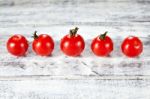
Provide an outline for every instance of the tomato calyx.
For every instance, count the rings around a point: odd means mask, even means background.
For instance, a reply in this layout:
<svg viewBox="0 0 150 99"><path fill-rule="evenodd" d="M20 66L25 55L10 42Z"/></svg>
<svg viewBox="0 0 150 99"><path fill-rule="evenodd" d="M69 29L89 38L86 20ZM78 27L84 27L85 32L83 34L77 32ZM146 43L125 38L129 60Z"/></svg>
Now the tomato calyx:
<svg viewBox="0 0 150 99"><path fill-rule="evenodd" d="M35 31L32 37L35 39L37 39L38 38L37 31Z"/></svg>
<svg viewBox="0 0 150 99"><path fill-rule="evenodd" d="M71 29L70 32L70 36L73 37L76 35L79 28L77 27L74 28L76 29Z"/></svg>
<svg viewBox="0 0 150 99"><path fill-rule="evenodd" d="M104 40L108 32L106 31L105 33L100 35L99 38L103 40Z"/></svg>

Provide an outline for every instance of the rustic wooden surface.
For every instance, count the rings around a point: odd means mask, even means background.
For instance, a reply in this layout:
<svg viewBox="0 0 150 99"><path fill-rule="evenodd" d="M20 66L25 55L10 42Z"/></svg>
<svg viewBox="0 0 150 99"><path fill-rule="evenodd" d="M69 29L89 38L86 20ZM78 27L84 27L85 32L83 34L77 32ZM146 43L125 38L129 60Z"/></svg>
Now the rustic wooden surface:
<svg viewBox="0 0 150 99"><path fill-rule="evenodd" d="M150 0L10 0L0 0L0 55L0 99L100 99L120 99L120 97L123 99L150 99L150 50L150 31L149 33L150 25ZM5 45L8 37L16 33L25 35L31 44L32 40L31 36L36 29L40 33L47 33L55 38L56 47L52 57L40 57L35 55L30 48L26 57L17 58L8 54ZM67 35L69 29L75 26L79 26L79 33L84 36L87 45L85 50L81 57L71 58L64 56L59 50L59 41L66 33ZM99 58L94 56L89 49L91 39L101 33L105 32L107 30L114 40L116 49L109 58ZM144 43L144 52L140 57L133 59L128 59L119 53L119 47L122 39L129 35L138 35Z"/></svg>

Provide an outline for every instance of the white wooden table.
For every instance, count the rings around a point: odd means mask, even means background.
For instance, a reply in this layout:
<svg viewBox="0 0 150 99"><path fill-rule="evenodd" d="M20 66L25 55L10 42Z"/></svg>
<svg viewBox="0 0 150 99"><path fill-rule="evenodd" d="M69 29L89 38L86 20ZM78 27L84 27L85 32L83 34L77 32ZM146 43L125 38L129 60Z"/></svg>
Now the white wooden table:
<svg viewBox="0 0 150 99"><path fill-rule="evenodd" d="M11 0L0 0L0 99L121 99L150 99L150 31L150 1L148 0L74 0ZM59 48L59 40L66 34L70 28L74 28L76 26L80 27L79 32L85 38L86 44L85 50L81 56L74 58L63 55ZM31 49L32 35L35 30L37 30L39 34L44 33L50 34L55 40L55 50L52 57L44 57L36 56ZM111 56L106 58L100 58L93 55L89 49L91 40L96 36L106 31L110 31L108 35L112 37L115 43L115 49ZM19 58L13 56L8 53L5 46L7 39L12 35L17 33L26 36L30 42L30 47L27 56ZM129 35L134 35L139 36L144 43L144 51L140 57L132 59L123 56L120 50L120 45L123 39Z"/></svg>

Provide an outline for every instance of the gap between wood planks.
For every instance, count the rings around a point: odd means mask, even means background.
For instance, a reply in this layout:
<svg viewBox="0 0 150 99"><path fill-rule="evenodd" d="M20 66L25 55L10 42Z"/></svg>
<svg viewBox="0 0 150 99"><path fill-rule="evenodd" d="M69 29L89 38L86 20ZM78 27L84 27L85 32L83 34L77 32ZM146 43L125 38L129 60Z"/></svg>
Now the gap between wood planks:
<svg viewBox="0 0 150 99"><path fill-rule="evenodd" d="M141 75L133 75L123 76L124 75L117 76L119 75L115 76L108 75L102 76L79 76L81 75L77 76L59 76L43 75L29 75L31 76L25 75L21 75L23 76L0 76L0 81L14 81L29 80L150 80L150 75L143 75L145 76Z"/></svg>

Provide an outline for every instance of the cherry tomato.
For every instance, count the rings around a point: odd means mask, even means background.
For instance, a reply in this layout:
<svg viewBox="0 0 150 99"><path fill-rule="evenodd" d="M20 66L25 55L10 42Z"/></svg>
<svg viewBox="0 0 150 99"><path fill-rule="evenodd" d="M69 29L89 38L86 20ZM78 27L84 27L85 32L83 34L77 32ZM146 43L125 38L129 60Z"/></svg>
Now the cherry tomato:
<svg viewBox="0 0 150 99"><path fill-rule="evenodd" d="M76 27L75 29L71 29L70 32L71 33L67 35L62 38L61 41L60 47L63 53L69 56L79 56L81 54L85 47L85 43L83 38L78 33L77 35L78 28Z"/></svg>
<svg viewBox="0 0 150 99"><path fill-rule="evenodd" d="M138 56L142 53L143 49L143 45L141 40L137 37L133 36L130 36L126 38L122 43L121 47L122 51L126 56L130 57L134 57Z"/></svg>
<svg viewBox="0 0 150 99"><path fill-rule="evenodd" d="M38 55L43 56L47 56L51 55L54 48L54 42L51 36L50 36L46 34L42 34L38 36L36 33L38 32L35 31L33 38L34 36L34 40L32 44L32 48L34 52Z"/></svg>
<svg viewBox="0 0 150 99"><path fill-rule="evenodd" d="M19 56L24 56L26 52L28 49L28 42L24 36L17 34L18 35L14 35L8 39L7 44L7 48L8 52L12 54L12 55Z"/></svg>
<svg viewBox="0 0 150 99"><path fill-rule="evenodd" d="M91 44L91 48L93 53L98 56L108 56L113 50L113 43L112 39L108 36L106 36L107 32L105 32L105 33L100 35L93 39L92 43Z"/></svg>

